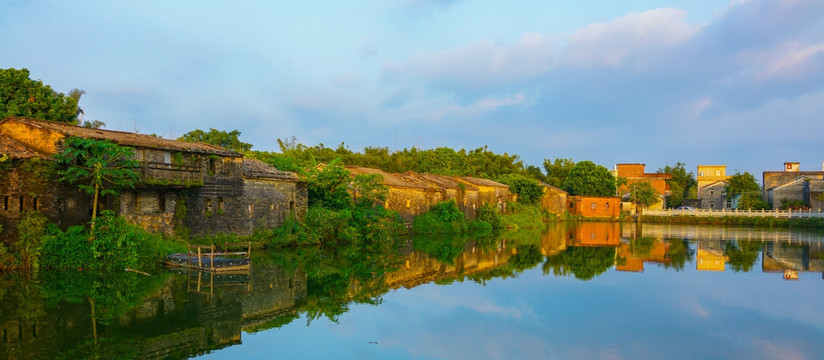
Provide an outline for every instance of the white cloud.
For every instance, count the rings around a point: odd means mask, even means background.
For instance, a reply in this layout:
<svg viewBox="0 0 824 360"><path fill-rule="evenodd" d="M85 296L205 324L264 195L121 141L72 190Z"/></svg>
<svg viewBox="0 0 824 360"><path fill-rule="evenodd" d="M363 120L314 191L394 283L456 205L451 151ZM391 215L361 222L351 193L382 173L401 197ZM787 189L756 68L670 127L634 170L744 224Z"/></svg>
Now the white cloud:
<svg viewBox="0 0 824 360"><path fill-rule="evenodd" d="M770 49L766 52L771 55L763 69L756 74L756 78L763 80L772 78L785 79L802 79L815 68L820 68L824 67L824 43L813 44L811 45L794 42L785 44L776 49Z"/></svg>

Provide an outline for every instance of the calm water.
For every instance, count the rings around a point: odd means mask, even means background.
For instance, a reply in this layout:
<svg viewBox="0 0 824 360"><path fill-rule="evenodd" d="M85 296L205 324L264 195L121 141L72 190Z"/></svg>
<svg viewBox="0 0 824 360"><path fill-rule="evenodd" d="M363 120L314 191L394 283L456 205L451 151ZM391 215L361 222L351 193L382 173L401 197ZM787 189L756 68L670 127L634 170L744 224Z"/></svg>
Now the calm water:
<svg viewBox="0 0 824 360"><path fill-rule="evenodd" d="M587 223L574 226L554 226L543 232L526 232L472 240L449 238L411 240L398 252L341 249L336 253L311 249L254 258L250 274L212 276L207 273L166 272L149 277L133 274L40 273L35 279L12 274L0 278L0 358L196 358L213 359L327 358L424 358L447 359L483 358L638 359L824 359L824 279L824 236L819 232L761 230L757 229Z"/></svg>

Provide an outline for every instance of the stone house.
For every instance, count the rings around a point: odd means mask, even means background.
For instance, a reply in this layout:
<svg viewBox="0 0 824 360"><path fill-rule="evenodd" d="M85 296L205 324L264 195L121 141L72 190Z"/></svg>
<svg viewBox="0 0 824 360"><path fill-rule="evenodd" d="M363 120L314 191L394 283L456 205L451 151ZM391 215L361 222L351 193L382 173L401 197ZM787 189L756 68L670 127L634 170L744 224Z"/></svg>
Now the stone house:
<svg viewBox="0 0 824 360"><path fill-rule="evenodd" d="M490 180L471 177L456 177L457 180L465 184L474 186L478 188L478 197L479 205L490 204L494 204L500 213L506 213L506 205L508 201L514 201L512 194L510 194L508 185L507 185Z"/></svg>
<svg viewBox="0 0 824 360"><path fill-rule="evenodd" d="M621 200L617 197L606 197L584 196L576 195L578 196L567 196L567 208L570 214L586 217L611 218L614 219L620 215L621 207Z"/></svg>
<svg viewBox="0 0 824 360"><path fill-rule="evenodd" d="M726 194L726 189L727 182L723 180L718 180L713 182L704 184L702 187L699 187L697 194L700 200L700 208L705 209L710 209L719 210L727 208L732 208L733 202L728 200Z"/></svg>
<svg viewBox="0 0 824 360"><path fill-rule="evenodd" d="M815 197L804 191L815 191L816 186L805 186L804 182L809 181L818 182L824 180L824 171L800 171L800 163L796 162L784 162L784 171L765 171L762 175L763 192L762 194L763 200L768 202L772 208L776 209L782 206L782 199L788 199L805 201L805 204L811 208L817 208L812 205L820 205L819 201L814 204Z"/></svg>
<svg viewBox="0 0 824 360"><path fill-rule="evenodd" d="M410 171L404 174L424 181L430 184L437 189L441 194L441 201L455 200L457 206L464 213L467 218L474 219L476 210L479 205L479 190L477 186L462 182L453 177L442 175L426 173L414 173Z"/></svg>
<svg viewBox="0 0 824 360"><path fill-rule="evenodd" d="M397 211L405 221L411 222L413 217L428 211L429 207L442 200L442 193L432 184L407 174L402 174L390 173L377 169L354 166L345 166L351 175L371 175L375 174L379 175L383 178L382 184L388 188L387 200L383 206L387 209Z"/></svg>
<svg viewBox="0 0 824 360"><path fill-rule="evenodd" d="M543 188L544 192L539 201L541 208L551 213L560 215L565 213L567 210L567 201L568 193L561 189L542 182L541 184Z"/></svg>
<svg viewBox="0 0 824 360"><path fill-rule="evenodd" d="M119 196L106 196L100 201L101 208L114 210L118 215L151 231L172 234L176 228L187 227L193 235L210 235L220 233L250 234L254 227L280 224L290 210L301 216L308 206L305 186L292 174L266 168L266 164L250 162L239 153L206 144L184 142L125 132L85 128L65 123L14 117L0 120L0 136L12 140L46 159L59 151L62 139L73 136L90 139L106 140L135 149L135 158L143 165L137 170L142 178L135 188L122 191ZM62 227L86 223L90 216L91 201L78 195L66 196L75 186L57 182L54 178L47 181L57 193L50 195L65 214L60 216L44 211L48 218ZM11 192L18 184L1 184L0 192ZM31 179L21 175L15 182L24 183Z"/></svg>

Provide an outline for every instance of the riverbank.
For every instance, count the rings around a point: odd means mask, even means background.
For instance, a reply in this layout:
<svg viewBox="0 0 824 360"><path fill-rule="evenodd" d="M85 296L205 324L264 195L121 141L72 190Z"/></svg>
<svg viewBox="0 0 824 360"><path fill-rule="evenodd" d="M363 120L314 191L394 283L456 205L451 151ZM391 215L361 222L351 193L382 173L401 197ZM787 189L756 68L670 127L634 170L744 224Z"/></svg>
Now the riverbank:
<svg viewBox="0 0 824 360"><path fill-rule="evenodd" d="M743 226L766 227L772 228L775 227L800 228L817 229L824 229L824 218L790 218L764 217L727 216L717 217L691 216L659 216L643 215L639 217L639 222L643 223L658 224L706 225L734 225Z"/></svg>

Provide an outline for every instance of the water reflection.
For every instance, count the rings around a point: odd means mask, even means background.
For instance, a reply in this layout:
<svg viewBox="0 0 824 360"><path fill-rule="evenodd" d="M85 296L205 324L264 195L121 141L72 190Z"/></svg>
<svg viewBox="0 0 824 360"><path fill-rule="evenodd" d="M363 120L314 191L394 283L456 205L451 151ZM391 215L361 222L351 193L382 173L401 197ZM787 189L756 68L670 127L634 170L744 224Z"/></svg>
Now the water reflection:
<svg viewBox="0 0 824 360"><path fill-rule="evenodd" d="M476 239L455 237L411 238L399 249L327 249L305 248L254 259L251 271L246 274L215 274L199 272L171 271L147 277L132 273L98 275L80 271L63 273L41 272L35 279L13 274L0 277L0 358L16 359L31 358L185 358L241 344L244 334L271 331L304 319L307 327L320 317L335 322L355 304L381 305L386 294L396 289L410 289L426 284L446 285L461 282L487 284L490 280L516 277L537 265L544 275L591 280L613 271L631 276L657 267L671 271L759 272L780 274L824 271L824 250L820 233L763 230L639 225L623 225L615 223L583 223L572 225L552 225L544 231L496 234Z"/></svg>

